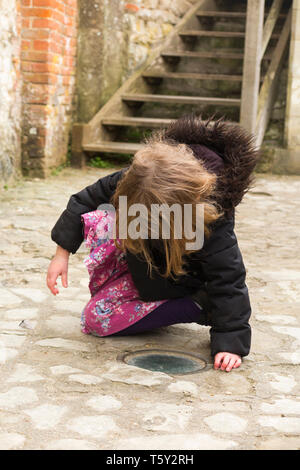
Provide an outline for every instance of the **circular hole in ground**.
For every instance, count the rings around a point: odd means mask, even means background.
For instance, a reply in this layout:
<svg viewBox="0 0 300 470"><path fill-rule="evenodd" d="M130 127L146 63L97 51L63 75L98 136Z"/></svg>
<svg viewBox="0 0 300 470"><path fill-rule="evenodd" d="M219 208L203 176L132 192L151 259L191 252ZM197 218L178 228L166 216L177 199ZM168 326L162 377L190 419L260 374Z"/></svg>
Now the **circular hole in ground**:
<svg viewBox="0 0 300 470"><path fill-rule="evenodd" d="M190 374L199 372L205 369L207 365L206 361L202 358L196 355L179 351L162 350L157 349L153 350L142 350L126 353L120 357L122 361L129 365L152 371L156 371L174 375L178 374L179 375Z"/></svg>

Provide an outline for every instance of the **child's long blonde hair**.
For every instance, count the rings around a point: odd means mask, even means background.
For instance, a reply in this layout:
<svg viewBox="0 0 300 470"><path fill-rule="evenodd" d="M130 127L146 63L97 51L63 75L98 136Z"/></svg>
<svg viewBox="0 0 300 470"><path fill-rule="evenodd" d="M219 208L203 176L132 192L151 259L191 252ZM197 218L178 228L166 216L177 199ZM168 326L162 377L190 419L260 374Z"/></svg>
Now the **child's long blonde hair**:
<svg viewBox="0 0 300 470"><path fill-rule="evenodd" d="M204 204L204 233L208 237L210 224L217 220L221 215L212 199L216 184L216 175L208 172L195 157L191 149L183 144L163 141L157 137L151 140L140 150L136 153L130 166L120 181L114 194L112 202L116 210L117 230L118 235L120 217L119 210L119 196L127 196L127 203L128 207L135 203L144 204L150 213L152 204L166 204L170 207L174 204L180 204L183 209L185 203L193 206L193 230L195 230L196 204ZM159 271L162 276L174 278L185 273L184 266L184 255L191 253L186 248L186 243L192 240L187 240L183 232L181 240L174 237L175 228L174 217L171 213L170 222L170 238L166 239L161 237L162 218L159 219L160 234L158 240L160 247L160 265L164 266L164 272ZM155 261L153 247L157 246L157 242L150 239L151 228L149 221L148 231L149 239L133 239L129 236L125 239L115 241L117 246L136 255L142 255L147 262L151 273L152 269L157 267L157 257ZM135 218L127 214L127 225Z"/></svg>

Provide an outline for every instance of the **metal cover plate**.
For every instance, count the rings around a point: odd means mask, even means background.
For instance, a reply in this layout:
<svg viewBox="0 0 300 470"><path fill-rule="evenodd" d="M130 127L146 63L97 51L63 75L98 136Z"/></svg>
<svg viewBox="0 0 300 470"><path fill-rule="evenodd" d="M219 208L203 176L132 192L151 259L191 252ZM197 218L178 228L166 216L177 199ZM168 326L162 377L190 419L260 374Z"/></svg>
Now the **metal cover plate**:
<svg viewBox="0 0 300 470"><path fill-rule="evenodd" d="M156 371L163 372L168 374L177 375L193 374L204 370L207 365L206 361L200 357L196 355L179 351L154 349L152 350L140 350L132 352L127 352L118 358L129 365L152 371Z"/></svg>

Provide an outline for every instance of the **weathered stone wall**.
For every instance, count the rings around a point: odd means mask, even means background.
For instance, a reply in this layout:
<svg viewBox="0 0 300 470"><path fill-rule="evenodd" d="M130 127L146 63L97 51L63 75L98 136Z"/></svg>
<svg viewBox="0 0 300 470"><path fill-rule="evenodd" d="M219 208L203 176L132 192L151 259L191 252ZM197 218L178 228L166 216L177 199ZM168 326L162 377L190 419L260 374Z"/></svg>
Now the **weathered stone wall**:
<svg viewBox="0 0 300 470"><path fill-rule="evenodd" d="M126 32L123 11L124 6L122 1L116 0L84 0L80 1L79 20L78 49L77 84L77 121L87 121L94 116L94 115L104 103L119 87L126 68L127 55L126 48Z"/></svg>
<svg viewBox="0 0 300 470"><path fill-rule="evenodd" d="M150 47L164 39L170 32L180 19L197 0L137 0L133 3L125 3L124 8L124 19L128 26L128 71L130 72L143 63L147 58Z"/></svg>
<svg viewBox="0 0 300 470"><path fill-rule="evenodd" d="M65 162L68 148L69 133L72 121L72 102L75 83L75 67L77 36L77 0L22 0L22 16L23 20L22 31L23 119L22 154L23 170L25 174L40 176L46 176L52 168Z"/></svg>
<svg viewBox="0 0 300 470"><path fill-rule="evenodd" d="M77 121L86 122L91 119L100 108L113 94L130 74L146 61L150 48L164 39L196 0L136 0L132 3L128 3L123 0L82 0L80 4L79 21L79 41L77 79Z"/></svg>
<svg viewBox="0 0 300 470"><path fill-rule="evenodd" d="M9 181L11 177L19 172L21 155L20 148L21 99L20 63L19 57L20 53L20 25L19 2L15 0L0 0L0 143L0 181L1 187Z"/></svg>

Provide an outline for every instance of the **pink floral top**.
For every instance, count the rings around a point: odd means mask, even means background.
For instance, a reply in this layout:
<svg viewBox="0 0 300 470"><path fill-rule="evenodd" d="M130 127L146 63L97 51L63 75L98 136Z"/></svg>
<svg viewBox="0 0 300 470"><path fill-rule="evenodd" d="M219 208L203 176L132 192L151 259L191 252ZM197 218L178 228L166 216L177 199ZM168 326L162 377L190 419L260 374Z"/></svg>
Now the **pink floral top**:
<svg viewBox="0 0 300 470"><path fill-rule="evenodd" d="M145 302L139 299L139 295L127 266L125 253L116 247L111 237L115 220L114 212L96 210L82 215L82 219L84 226L84 237L86 245L91 249L89 255L85 258L84 262L87 267L90 278L89 287L92 296L82 313L82 331L87 334L92 334L98 336L107 336L125 329L153 311L153 310L166 301Z"/></svg>

